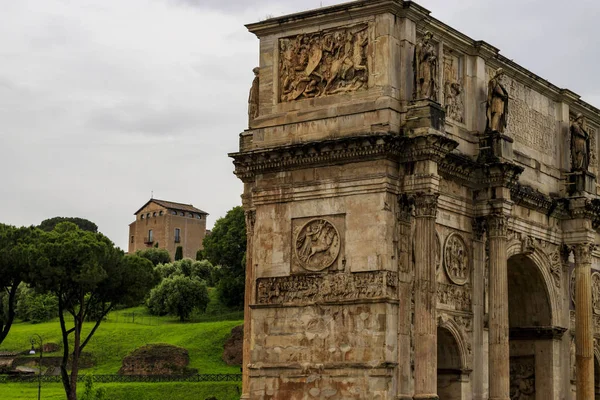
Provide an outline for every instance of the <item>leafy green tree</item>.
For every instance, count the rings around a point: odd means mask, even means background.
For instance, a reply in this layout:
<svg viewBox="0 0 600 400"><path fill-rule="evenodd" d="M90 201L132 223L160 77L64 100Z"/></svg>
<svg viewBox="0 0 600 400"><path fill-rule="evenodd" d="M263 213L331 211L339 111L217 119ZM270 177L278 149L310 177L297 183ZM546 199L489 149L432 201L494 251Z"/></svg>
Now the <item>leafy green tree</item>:
<svg viewBox="0 0 600 400"><path fill-rule="evenodd" d="M39 323L49 321L49 320L58 316L58 299L54 295L47 293L37 293L32 289L22 283L18 291L18 303L16 311L16 316L24 321L28 321L32 323Z"/></svg>
<svg viewBox="0 0 600 400"><path fill-rule="evenodd" d="M242 206L237 206L228 211L225 217L220 218L216 221L211 234L205 237L203 241L204 250L204 257L214 265L219 265L223 268L237 275L243 275L245 267L242 263L246 250L246 238L245 215Z"/></svg>
<svg viewBox="0 0 600 400"><path fill-rule="evenodd" d="M0 345L8 334L14 321L18 301L17 297L18 289L21 283L27 279L36 258L36 248L35 243L41 232L33 227L24 227L18 228L8 225L0 224L0 290L3 294L0 298Z"/></svg>
<svg viewBox="0 0 600 400"><path fill-rule="evenodd" d="M63 354L60 366L61 378L68 400L77 400L76 394L80 355L95 333L105 316L118 304L129 303L142 300L157 280L152 264L149 260L133 255L124 256L122 251L114 246L112 242L102 234L81 230L74 223L64 222L57 225L54 230L46 233L38 245L40 256L38 260L35 277L30 283L38 291L55 295L58 300L58 312L63 344ZM84 333L83 327L91 314L95 315L91 328ZM71 349L71 370L70 375L67 369Z"/></svg>
<svg viewBox="0 0 600 400"><path fill-rule="evenodd" d="M231 209L224 217L217 220L210 235L206 236L203 242L204 249L203 254L212 264L220 266L218 286L218 296L221 302L231 307L242 307L244 299L245 269L246 237L245 216L243 208L240 205Z"/></svg>
<svg viewBox="0 0 600 400"><path fill-rule="evenodd" d="M177 246L174 259L175 261L182 260L183 258L183 250L182 246Z"/></svg>
<svg viewBox="0 0 600 400"><path fill-rule="evenodd" d="M47 232L51 231L60 223L65 222L69 222L73 223L78 226L81 230L88 231L95 233L99 232L96 224L86 219L81 218L77 217L53 217L55 218L46 219L40 223L39 228Z"/></svg>
<svg viewBox="0 0 600 400"><path fill-rule="evenodd" d="M209 301L208 291L205 283L196 278L192 278L181 275L174 275L174 276L166 278L156 287L151 290L148 302L148 307L151 313L157 315L163 315L170 314L178 316L182 322L190 317L191 313L196 309L204 312Z"/></svg>
<svg viewBox="0 0 600 400"><path fill-rule="evenodd" d="M155 267L159 264L165 264L171 262L171 258L169 252L165 249L151 248L142 250L138 250L135 254L140 257L150 260Z"/></svg>
<svg viewBox="0 0 600 400"><path fill-rule="evenodd" d="M208 260L196 261L185 257L184 259L165 264L160 264L155 267L155 270L162 279L180 275L205 281L208 286L214 286L216 283L213 272L215 268Z"/></svg>

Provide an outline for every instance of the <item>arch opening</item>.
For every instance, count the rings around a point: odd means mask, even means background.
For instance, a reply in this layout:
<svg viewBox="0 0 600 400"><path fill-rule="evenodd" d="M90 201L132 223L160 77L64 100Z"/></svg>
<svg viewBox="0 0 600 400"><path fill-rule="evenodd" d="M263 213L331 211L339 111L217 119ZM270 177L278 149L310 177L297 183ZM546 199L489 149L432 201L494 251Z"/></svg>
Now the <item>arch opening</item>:
<svg viewBox="0 0 600 400"><path fill-rule="evenodd" d="M437 362L437 379L438 395L440 399L451 400L462 400L463 381L462 377L463 369L460 350L459 346L453 334L449 329L442 327L438 327L437 332L437 351L438 355Z"/></svg>
<svg viewBox="0 0 600 400"><path fill-rule="evenodd" d="M524 254L517 254L509 258L507 264L509 308L510 347L510 386L511 398L528 399L544 399L555 398L558 388L554 378L554 372L551 366L555 364L554 356L559 353L560 335L553 326L553 320L550 291L539 265L532 259Z"/></svg>

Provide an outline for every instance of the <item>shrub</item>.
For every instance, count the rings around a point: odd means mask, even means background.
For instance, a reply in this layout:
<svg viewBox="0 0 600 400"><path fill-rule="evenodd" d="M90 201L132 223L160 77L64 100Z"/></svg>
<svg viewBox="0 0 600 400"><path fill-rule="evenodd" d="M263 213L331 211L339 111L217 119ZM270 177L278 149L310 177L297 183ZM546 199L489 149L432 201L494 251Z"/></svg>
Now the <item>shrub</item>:
<svg viewBox="0 0 600 400"><path fill-rule="evenodd" d="M181 321L188 319L194 310L205 311L209 301L208 291L205 283L196 278L192 278L181 275L174 275L174 276L166 278L157 286L151 290L147 305L151 314L164 315L169 314L178 316Z"/></svg>

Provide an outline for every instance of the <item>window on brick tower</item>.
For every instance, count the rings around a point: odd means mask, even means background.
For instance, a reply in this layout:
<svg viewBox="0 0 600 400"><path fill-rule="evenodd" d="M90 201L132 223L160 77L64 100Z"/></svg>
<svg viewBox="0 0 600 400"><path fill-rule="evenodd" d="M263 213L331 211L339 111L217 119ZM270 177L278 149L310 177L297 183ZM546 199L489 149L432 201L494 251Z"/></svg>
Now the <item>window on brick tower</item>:
<svg viewBox="0 0 600 400"><path fill-rule="evenodd" d="M131 243L134 243L134 236L131 236Z"/></svg>
<svg viewBox="0 0 600 400"><path fill-rule="evenodd" d="M148 240L149 242L153 242L153 232L154 231L150 230L148 232Z"/></svg>
<svg viewBox="0 0 600 400"><path fill-rule="evenodd" d="M174 240L176 243L180 243L180 228L175 228Z"/></svg>

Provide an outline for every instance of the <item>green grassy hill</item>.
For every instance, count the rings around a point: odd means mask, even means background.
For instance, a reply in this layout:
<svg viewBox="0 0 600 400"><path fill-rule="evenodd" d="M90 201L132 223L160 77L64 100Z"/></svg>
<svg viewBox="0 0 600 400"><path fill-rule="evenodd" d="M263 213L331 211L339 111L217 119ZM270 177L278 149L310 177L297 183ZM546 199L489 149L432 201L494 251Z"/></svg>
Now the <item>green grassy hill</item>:
<svg viewBox="0 0 600 400"><path fill-rule="evenodd" d="M121 366L122 359L132 351L144 345L154 343L167 343L186 348L190 357L190 368L196 368L200 374L240 373L240 366L228 366L221 359L224 343L233 327L242 324L242 313L229 311L217 303L213 292L211 294L211 302L205 314L193 316L191 322L180 323L176 317L158 317L149 315L145 307L131 308L112 312L101 325L84 351L91 354L94 365L90 368L80 370L80 374L115 374ZM212 394L220 400L239 398L237 389L240 385L236 383L216 383L159 383L96 384L96 387L105 387L109 394L108 399L184 399L193 398L202 400ZM35 334L41 335L45 343L62 343L59 322L56 320L39 324L15 323L6 339L0 346L0 351L26 351L31 347L30 338ZM32 384L18 384L0 384L0 398L5 399L35 398L37 386ZM61 384L44 384L43 399L64 399ZM61 351L53 353L44 353L44 357L61 356ZM87 323L84 330L87 335L94 323ZM173 397L181 391L181 396Z"/></svg>

